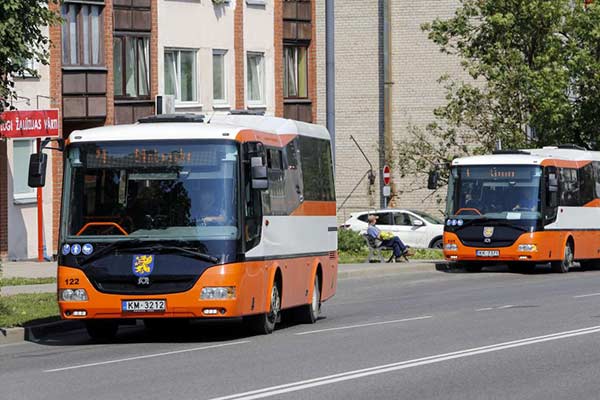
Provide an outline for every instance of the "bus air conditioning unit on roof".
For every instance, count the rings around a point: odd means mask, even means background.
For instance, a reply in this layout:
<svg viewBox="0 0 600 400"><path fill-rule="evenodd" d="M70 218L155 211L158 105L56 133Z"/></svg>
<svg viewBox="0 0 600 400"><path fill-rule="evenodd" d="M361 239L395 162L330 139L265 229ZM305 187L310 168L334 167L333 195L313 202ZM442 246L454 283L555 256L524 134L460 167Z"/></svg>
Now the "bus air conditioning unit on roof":
<svg viewBox="0 0 600 400"><path fill-rule="evenodd" d="M175 95L157 95L155 102L155 109L157 115L164 114L175 114Z"/></svg>

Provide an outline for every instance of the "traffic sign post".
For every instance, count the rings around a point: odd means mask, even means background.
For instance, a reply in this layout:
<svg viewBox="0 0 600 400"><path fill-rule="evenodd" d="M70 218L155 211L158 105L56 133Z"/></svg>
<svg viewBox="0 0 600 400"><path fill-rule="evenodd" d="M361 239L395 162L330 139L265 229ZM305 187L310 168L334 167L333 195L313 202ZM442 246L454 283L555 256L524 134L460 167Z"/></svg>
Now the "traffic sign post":
<svg viewBox="0 0 600 400"><path fill-rule="evenodd" d="M387 208L387 199L390 197L391 193L391 189L389 185L391 180L391 170L389 166L385 165L383 168L382 172L383 182L384 186L382 188L382 192L384 199L384 207Z"/></svg>

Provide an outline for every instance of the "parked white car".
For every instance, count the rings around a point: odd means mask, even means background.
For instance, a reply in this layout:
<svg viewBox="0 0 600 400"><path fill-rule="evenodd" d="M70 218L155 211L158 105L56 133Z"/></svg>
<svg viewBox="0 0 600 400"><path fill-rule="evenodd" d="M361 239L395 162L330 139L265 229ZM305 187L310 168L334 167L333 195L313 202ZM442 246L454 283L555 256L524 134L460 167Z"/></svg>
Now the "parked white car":
<svg viewBox="0 0 600 400"><path fill-rule="evenodd" d="M368 226L367 217L372 214L378 216L377 226L380 230L392 232L403 241L406 245L416 248L435 248L439 249L443 248L443 235L444 225L442 221L426 213L420 211L400 209L384 209L352 213L350 217L342 227L351 229L362 234L366 233Z"/></svg>

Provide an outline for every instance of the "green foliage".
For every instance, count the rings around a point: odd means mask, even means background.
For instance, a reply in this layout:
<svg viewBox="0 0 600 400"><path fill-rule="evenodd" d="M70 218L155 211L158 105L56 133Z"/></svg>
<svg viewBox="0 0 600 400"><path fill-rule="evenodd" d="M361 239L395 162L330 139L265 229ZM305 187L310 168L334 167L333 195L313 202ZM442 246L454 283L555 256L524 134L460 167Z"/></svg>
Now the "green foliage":
<svg viewBox="0 0 600 400"><path fill-rule="evenodd" d="M41 294L22 294L0 297L0 327L5 328L21 326L33 321L53 317L58 320L59 311L55 293L43 293Z"/></svg>
<svg viewBox="0 0 600 400"><path fill-rule="evenodd" d="M339 264L357 264L364 263L368 256L368 252L366 248L358 252L351 252L339 251ZM409 257L410 260L442 260L444 259L442 250L432 249L414 249L414 255ZM383 251L383 255L386 260L391 256L391 251Z"/></svg>
<svg viewBox="0 0 600 400"><path fill-rule="evenodd" d="M422 173L440 166L446 166L456 157L490 152L499 140L504 148L536 147L564 143L573 143L591 148L600 148L598 137L600 122L600 45L600 2L595 2L585 8L583 0L462 0L453 18L445 20L438 19L422 26L431 40L439 46L442 53L453 54L460 58L462 67L472 79L468 82L441 77L439 82L445 86L447 104L434 110L434 121L424 129L410 127L411 138L398 144L399 169L403 175ZM447 173L447 168L441 168L442 174Z"/></svg>
<svg viewBox="0 0 600 400"><path fill-rule="evenodd" d="M366 245L365 240L360 233L357 232L350 229L340 229L338 232L338 250L341 252L347 252L354 253L366 250Z"/></svg>
<svg viewBox="0 0 600 400"><path fill-rule="evenodd" d="M28 68L23 64L27 60L33 60L44 65L48 65L50 41L47 36L43 35L42 28L59 22L60 18L55 12L49 9L47 0L1 0L0 5L0 113L7 109L12 109L11 103L16 97L13 78L25 75L27 73L36 76L37 72ZM50 0L51 3L58 4L58 0Z"/></svg>
<svg viewBox="0 0 600 400"><path fill-rule="evenodd" d="M45 284L56 283L56 278L52 277L38 278L30 278L15 277L11 278L0 278L0 287L5 286L13 286L30 285Z"/></svg>

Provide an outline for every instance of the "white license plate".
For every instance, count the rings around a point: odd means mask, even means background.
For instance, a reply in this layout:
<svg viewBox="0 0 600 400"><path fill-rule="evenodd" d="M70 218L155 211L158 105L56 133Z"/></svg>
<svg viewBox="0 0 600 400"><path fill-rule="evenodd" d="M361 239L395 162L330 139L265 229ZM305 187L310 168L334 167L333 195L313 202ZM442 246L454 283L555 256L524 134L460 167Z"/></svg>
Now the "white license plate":
<svg viewBox="0 0 600 400"><path fill-rule="evenodd" d="M164 312L166 309L166 300L158 299L160 300L122 300L122 312Z"/></svg>
<svg viewBox="0 0 600 400"><path fill-rule="evenodd" d="M498 257L499 255L499 250L476 250L476 256L481 257Z"/></svg>

